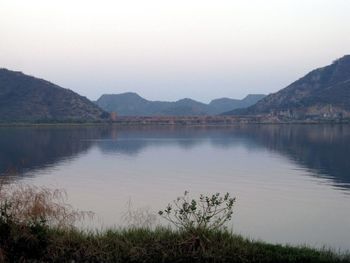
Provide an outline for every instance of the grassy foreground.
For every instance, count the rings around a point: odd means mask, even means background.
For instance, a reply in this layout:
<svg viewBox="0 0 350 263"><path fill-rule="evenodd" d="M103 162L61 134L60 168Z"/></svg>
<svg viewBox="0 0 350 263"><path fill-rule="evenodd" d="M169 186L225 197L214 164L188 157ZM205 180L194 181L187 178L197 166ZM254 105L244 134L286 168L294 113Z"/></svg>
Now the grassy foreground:
<svg viewBox="0 0 350 263"><path fill-rule="evenodd" d="M294 247L268 244L261 242L250 241L226 231L211 231L203 232L198 236L194 236L187 232L158 228L154 230L144 229L107 230L101 233L81 231L73 228L67 229L52 228L41 225L24 226L14 225L10 226L4 224L0 226L0 262L7 262L350 262L350 255L340 255L324 250L317 250L304 247Z"/></svg>
<svg viewBox="0 0 350 263"><path fill-rule="evenodd" d="M80 230L74 227L74 223L88 214L77 211L64 202L65 193L61 191L29 186L17 186L0 184L0 262L262 262L350 262L350 254L342 255L326 250L318 250L305 247L297 247L274 245L245 239L223 229L220 225L230 218L235 199L229 197L228 193L222 198L218 193L209 197L201 196L198 202L187 198L187 194L175 202L179 209L170 206L158 213L179 227L175 230L159 227L154 229L137 227L122 229L114 229L97 232Z"/></svg>

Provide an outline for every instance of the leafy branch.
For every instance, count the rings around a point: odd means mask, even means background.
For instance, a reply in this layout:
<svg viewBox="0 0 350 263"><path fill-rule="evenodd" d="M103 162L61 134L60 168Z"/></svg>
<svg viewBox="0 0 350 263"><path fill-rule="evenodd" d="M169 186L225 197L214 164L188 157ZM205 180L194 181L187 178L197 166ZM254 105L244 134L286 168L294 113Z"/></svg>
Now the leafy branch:
<svg viewBox="0 0 350 263"><path fill-rule="evenodd" d="M197 232L203 230L216 230L222 228L227 221L231 220L233 212L233 208L237 198L231 197L228 192L223 196L218 193L207 196L201 194L198 200L189 198L189 192L185 191L184 195L176 199L163 210L159 211L158 214L178 228L184 230L192 232Z"/></svg>

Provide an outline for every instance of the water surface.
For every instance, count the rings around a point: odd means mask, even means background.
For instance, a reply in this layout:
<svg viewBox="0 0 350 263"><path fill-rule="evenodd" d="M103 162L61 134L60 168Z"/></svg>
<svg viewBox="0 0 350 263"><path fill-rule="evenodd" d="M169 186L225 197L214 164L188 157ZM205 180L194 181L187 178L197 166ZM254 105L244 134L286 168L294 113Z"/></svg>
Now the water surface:
<svg viewBox="0 0 350 263"><path fill-rule="evenodd" d="M147 207L152 211L156 211L187 190L194 196L200 193L230 192L238 198L232 224L234 231L248 237L276 243L306 244L319 247L324 245L345 250L350 248L350 127L342 125L249 125L232 127L144 127L133 128L111 127L82 127L0 128L0 173L13 181L66 189L71 204L82 210L90 210L95 212L99 227L125 224L121 217L127 208L127 203L131 200L134 207L143 208Z"/></svg>

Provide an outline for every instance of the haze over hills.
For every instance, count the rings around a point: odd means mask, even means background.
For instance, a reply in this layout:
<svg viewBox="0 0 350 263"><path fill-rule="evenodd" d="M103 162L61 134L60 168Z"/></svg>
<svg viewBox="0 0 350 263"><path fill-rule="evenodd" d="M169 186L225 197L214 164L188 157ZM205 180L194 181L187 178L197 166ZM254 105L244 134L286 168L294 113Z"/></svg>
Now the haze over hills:
<svg viewBox="0 0 350 263"><path fill-rule="evenodd" d="M101 120L108 117L109 115L89 100L70 90L58 86L45 80L26 75L20 72L12 71L5 69L0 69L0 121L4 122L21 121L94 121Z"/></svg>
<svg viewBox="0 0 350 263"><path fill-rule="evenodd" d="M226 98L222 98L213 100L208 104L200 102L187 98L173 102L165 101L151 101L143 98L136 93L128 92L129 93L115 94L103 94L95 103L104 110L110 112L116 112L122 116L142 116L163 115L167 116L174 115L172 116L197 115L215 115L230 110L247 107L254 104L265 96L260 94L251 94L247 96L242 100Z"/></svg>
<svg viewBox="0 0 350 263"><path fill-rule="evenodd" d="M297 119L304 118L308 116L325 117L350 117L350 55L346 55L327 66L313 70L305 76L296 81L285 88L277 92L267 96L254 105L244 109L239 109L224 113L230 115L248 115L267 114L280 115Z"/></svg>

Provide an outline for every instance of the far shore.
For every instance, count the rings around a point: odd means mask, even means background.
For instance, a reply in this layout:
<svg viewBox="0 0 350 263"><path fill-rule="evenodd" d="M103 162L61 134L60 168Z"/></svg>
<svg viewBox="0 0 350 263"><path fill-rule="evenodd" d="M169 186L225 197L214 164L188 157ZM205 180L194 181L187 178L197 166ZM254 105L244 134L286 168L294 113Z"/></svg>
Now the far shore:
<svg viewBox="0 0 350 263"><path fill-rule="evenodd" d="M51 120L29 121L0 122L0 127L6 127L47 126L108 126L112 125L123 126L232 126L246 124L272 124L276 125L283 124L350 124L350 119L318 118L296 119L281 118L277 116L268 116L264 115L258 116L227 116L221 115L219 116L122 116L118 117L114 120L98 121L91 121L71 120L67 121Z"/></svg>

